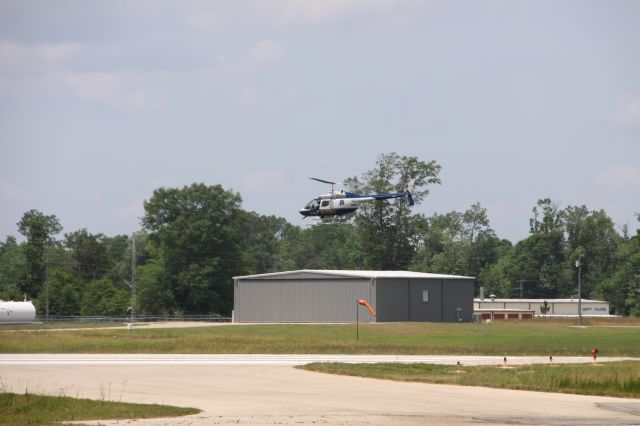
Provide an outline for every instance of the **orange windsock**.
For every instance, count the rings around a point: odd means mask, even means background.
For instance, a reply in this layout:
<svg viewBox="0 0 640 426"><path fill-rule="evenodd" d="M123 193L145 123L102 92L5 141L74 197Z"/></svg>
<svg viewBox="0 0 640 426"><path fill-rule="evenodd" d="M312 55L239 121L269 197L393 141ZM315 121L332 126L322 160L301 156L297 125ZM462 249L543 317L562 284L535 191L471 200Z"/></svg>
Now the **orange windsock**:
<svg viewBox="0 0 640 426"><path fill-rule="evenodd" d="M367 301L363 299L359 299L358 301L358 305L359 304L366 307L375 318L376 314L372 307L371 306Z"/></svg>

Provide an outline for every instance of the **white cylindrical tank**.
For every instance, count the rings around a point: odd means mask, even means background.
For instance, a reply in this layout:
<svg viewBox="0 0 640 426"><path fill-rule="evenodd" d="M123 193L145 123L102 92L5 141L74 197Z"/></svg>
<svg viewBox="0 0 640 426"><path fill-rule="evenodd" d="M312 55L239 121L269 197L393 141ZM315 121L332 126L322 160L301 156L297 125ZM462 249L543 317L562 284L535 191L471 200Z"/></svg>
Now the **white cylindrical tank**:
<svg viewBox="0 0 640 426"><path fill-rule="evenodd" d="M18 302L12 301L0 301L0 323L14 322L30 322L34 321L36 314L36 310L31 301Z"/></svg>

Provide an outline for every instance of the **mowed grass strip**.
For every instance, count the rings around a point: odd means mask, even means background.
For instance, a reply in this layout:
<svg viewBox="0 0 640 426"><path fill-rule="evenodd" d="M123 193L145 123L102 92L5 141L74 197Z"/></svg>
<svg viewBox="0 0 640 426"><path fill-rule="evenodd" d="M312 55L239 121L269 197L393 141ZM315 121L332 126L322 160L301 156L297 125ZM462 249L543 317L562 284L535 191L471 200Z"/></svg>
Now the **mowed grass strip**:
<svg viewBox="0 0 640 426"><path fill-rule="evenodd" d="M30 394L0 393L0 425L22 426L27 425L50 425L64 421L104 420L115 419L135 419L183 416L200 413L199 409L150 404L137 404L97 400L79 399L63 396L50 396Z"/></svg>
<svg viewBox="0 0 640 426"><path fill-rule="evenodd" d="M570 327L575 322L549 321L540 320L483 324L427 323L393 323L361 324L358 342L355 324L291 324L269 325L231 325L193 328L114 330L0 332L0 353L154 353L221 354L231 353L252 354L447 354L474 355L590 355L592 348L598 348L601 356L640 356L640 327L588 328Z"/></svg>
<svg viewBox="0 0 640 426"><path fill-rule="evenodd" d="M622 362L598 364L528 365L509 368L500 368L496 366L475 366L461 367L444 365L387 363L369 364L315 363L296 368L324 373L390 380L471 386L480 386L496 388L606 396L640 398L640 362L634 361Z"/></svg>

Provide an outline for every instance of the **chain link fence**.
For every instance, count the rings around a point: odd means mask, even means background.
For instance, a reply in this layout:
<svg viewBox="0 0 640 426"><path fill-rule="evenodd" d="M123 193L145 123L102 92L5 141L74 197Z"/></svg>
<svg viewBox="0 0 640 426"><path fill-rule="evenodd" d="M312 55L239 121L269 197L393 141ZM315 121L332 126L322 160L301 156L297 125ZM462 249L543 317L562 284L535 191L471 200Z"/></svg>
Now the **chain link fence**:
<svg viewBox="0 0 640 426"><path fill-rule="evenodd" d="M52 315L48 316L37 316L35 322L52 323L98 323L103 322L107 323L114 322L127 323L131 322L131 316L71 316ZM135 322L160 322L181 321L216 322L231 322L231 317L225 317L215 314L210 315L136 315Z"/></svg>

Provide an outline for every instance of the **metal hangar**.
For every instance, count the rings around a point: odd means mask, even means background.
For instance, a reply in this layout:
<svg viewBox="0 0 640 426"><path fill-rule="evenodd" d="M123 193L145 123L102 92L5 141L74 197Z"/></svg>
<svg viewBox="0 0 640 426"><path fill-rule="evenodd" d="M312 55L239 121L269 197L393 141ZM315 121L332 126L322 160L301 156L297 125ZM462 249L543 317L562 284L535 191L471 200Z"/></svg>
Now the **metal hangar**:
<svg viewBox="0 0 640 426"><path fill-rule="evenodd" d="M234 322L279 323L312 322L322 323L345 322L391 322L398 321L463 322L471 321L473 312L474 277L403 271L306 270L299 270L264 274L234 277ZM366 300L376 312L376 317L357 303L362 299Z"/></svg>

